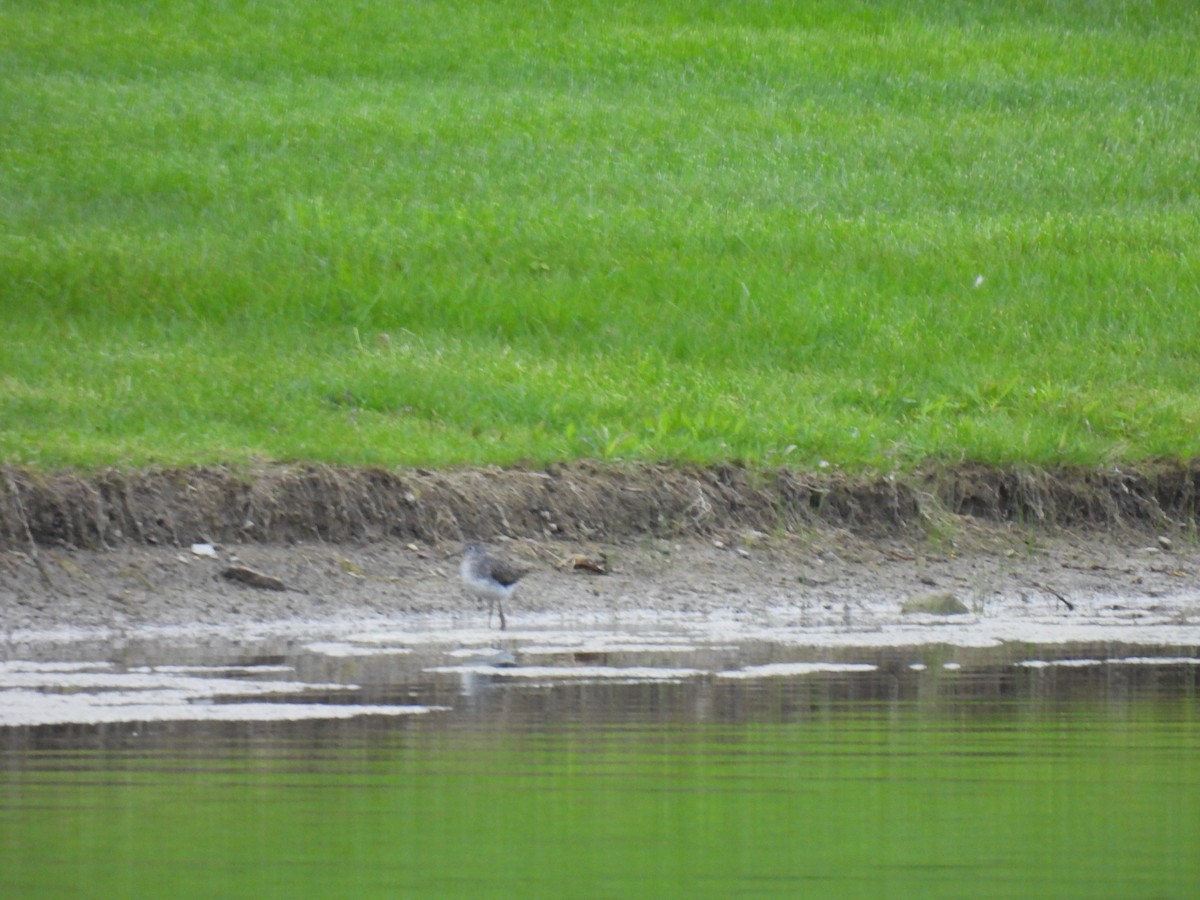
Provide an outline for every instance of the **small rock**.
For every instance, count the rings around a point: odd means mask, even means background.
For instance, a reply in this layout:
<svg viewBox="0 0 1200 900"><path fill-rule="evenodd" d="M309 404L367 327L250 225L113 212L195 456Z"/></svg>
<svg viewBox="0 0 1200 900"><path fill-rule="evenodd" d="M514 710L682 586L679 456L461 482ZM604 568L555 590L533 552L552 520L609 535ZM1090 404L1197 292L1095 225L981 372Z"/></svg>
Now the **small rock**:
<svg viewBox="0 0 1200 900"><path fill-rule="evenodd" d="M970 611L957 597L952 591L939 591L915 596L902 603L901 610L902 614L919 613L945 616L966 614Z"/></svg>
<svg viewBox="0 0 1200 900"><path fill-rule="evenodd" d="M209 543L193 543L190 548L192 553L197 557L212 558L217 558L218 554L213 545Z"/></svg>
<svg viewBox="0 0 1200 900"><path fill-rule="evenodd" d="M1160 535L1157 539L1159 546L1164 550L1170 551L1172 547L1172 541L1167 535Z"/></svg>

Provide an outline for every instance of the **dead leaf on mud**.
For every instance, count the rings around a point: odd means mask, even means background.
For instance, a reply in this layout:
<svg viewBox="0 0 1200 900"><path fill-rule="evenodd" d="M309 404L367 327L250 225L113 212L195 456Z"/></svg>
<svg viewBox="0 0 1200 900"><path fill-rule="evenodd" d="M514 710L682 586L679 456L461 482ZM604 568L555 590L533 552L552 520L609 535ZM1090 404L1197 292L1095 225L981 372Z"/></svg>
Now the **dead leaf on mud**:
<svg viewBox="0 0 1200 900"><path fill-rule="evenodd" d="M226 579L239 582L258 589L283 591L288 589L285 583L280 579L243 566L232 566L223 570L221 574Z"/></svg>
<svg viewBox="0 0 1200 900"><path fill-rule="evenodd" d="M607 559L603 554L597 556L588 556L584 554L573 554L565 557L561 564L563 568L573 571L603 575L609 574Z"/></svg>

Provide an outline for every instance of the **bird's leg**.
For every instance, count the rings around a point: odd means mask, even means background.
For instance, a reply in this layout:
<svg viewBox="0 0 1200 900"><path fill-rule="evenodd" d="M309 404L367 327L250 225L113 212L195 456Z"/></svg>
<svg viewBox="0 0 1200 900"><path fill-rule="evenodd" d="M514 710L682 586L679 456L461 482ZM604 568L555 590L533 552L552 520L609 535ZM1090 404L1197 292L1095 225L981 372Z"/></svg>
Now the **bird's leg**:
<svg viewBox="0 0 1200 900"><path fill-rule="evenodd" d="M500 630L506 630L506 622L501 599L498 597L496 601L499 614Z"/></svg>

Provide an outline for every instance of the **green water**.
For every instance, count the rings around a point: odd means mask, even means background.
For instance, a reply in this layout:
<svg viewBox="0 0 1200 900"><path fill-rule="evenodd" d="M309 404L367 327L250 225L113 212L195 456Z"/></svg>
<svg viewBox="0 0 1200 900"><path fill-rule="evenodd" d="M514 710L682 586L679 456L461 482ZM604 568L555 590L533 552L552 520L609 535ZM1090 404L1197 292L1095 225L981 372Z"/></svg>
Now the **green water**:
<svg viewBox="0 0 1200 900"><path fill-rule="evenodd" d="M0 896L7 897L671 897L1193 897L1200 888L1200 712L1195 667L1159 667L1150 673L988 670L952 674L879 672L729 683L496 685L463 697L444 715L303 723L181 723L0 729Z"/></svg>

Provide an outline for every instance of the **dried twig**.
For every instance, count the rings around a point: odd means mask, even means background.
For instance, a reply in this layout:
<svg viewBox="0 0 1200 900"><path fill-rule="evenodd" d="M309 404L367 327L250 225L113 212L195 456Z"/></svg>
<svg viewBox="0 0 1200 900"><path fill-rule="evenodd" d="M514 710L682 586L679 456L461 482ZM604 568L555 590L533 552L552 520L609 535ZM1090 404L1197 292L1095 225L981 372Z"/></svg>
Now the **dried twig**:
<svg viewBox="0 0 1200 900"><path fill-rule="evenodd" d="M1064 604L1069 611L1074 611L1075 606L1069 601L1058 591L1046 585L1037 582L1033 582L1034 587L1038 588L1043 591L1050 594L1063 604Z"/></svg>

